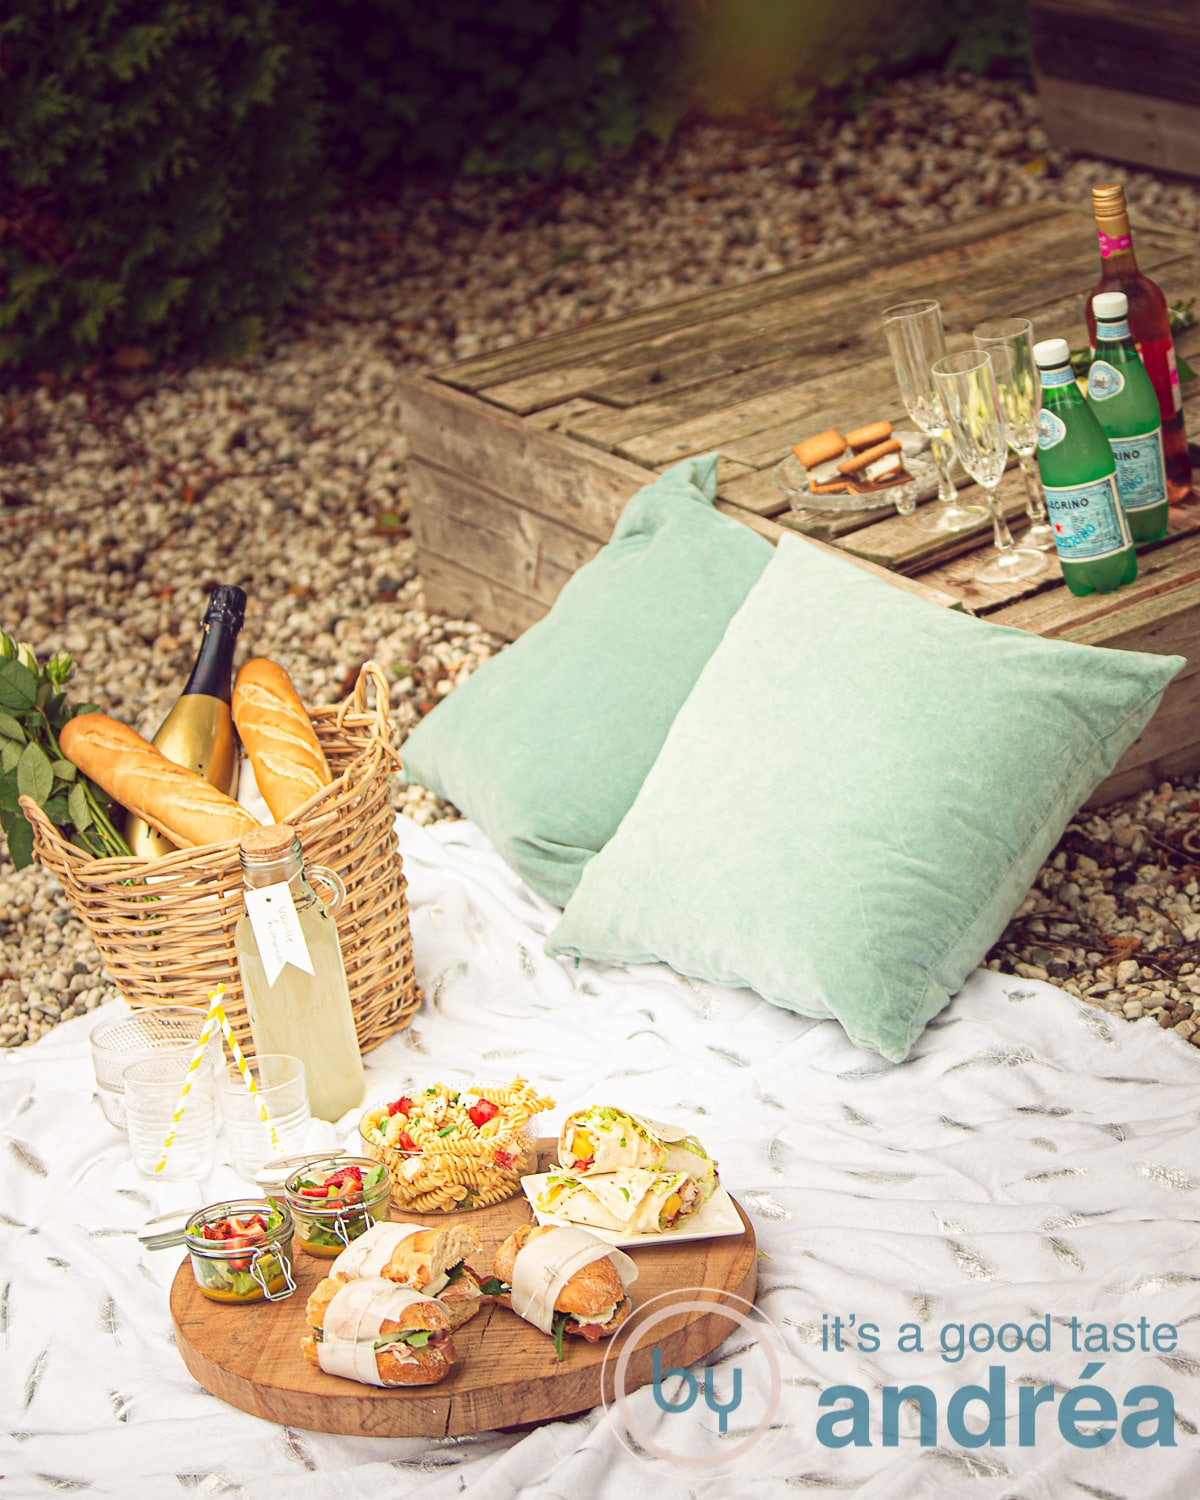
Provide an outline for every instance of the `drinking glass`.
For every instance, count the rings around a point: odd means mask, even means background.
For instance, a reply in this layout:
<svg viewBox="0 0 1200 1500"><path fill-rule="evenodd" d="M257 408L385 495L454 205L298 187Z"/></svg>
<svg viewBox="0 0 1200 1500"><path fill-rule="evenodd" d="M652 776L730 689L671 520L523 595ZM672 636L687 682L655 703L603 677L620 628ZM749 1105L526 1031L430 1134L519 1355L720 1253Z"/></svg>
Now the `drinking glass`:
<svg viewBox="0 0 1200 1500"><path fill-rule="evenodd" d="M982 506L960 504L950 473L953 449L947 440L945 419L930 372L933 362L947 354L940 305L936 300L927 299L894 305L883 311L883 327L904 404L913 422L930 440L938 475L938 505L924 509L916 523L919 529L948 534L972 527L988 514Z"/></svg>
<svg viewBox="0 0 1200 1500"><path fill-rule="evenodd" d="M160 1052L129 1065L124 1072L124 1095L129 1145L135 1166L142 1175L166 1180L203 1179L211 1172L215 1159L216 1123L212 1064L206 1055L191 1075L190 1089L161 1173L155 1171L186 1079L194 1052L193 1047Z"/></svg>
<svg viewBox="0 0 1200 1500"><path fill-rule="evenodd" d="M1023 318L1005 318L985 322L972 330L976 345L992 353L994 371L1001 403L1009 446L1017 456L1025 485L1027 513L1031 523L1022 537L1022 544L1048 551L1054 547L1054 531L1049 523L1042 487L1033 461L1037 445L1037 427L1040 408L1040 382L1033 355L1033 331L1031 321Z"/></svg>
<svg viewBox="0 0 1200 1500"><path fill-rule="evenodd" d="M239 1174L251 1182L264 1163L304 1148L311 1116L307 1093L304 1063L298 1058L282 1054L263 1054L248 1063L258 1091L252 1096L235 1065L218 1071L216 1078L216 1090L230 1162ZM266 1108L279 1146L273 1146L269 1128L262 1122L260 1104Z"/></svg>
<svg viewBox="0 0 1200 1500"><path fill-rule="evenodd" d="M932 365L932 373L958 457L967 473L984 489L993 523L995 555L987 559L972 575L977 583L996 584L1035 576L1045 567L1046 558L1039 550L1016 547L996 494L1007 459L1007 440L990 352L977 348L941 358Z"/></svg>
<svg viewBox="0 0 1200 1500"><path fill-rule="evenodd" d="M195 1046L200 1037L204 1021L204 1009L187 1006L164 1006L137 1011L99 1023L90 1033L89 1041L100 1106L105 1117L115 1128L125 1131L124 1071L131 1063L160 1052ZM214 1029L207 1054L214 1065L220 1064L222 1036Z"/></svg>

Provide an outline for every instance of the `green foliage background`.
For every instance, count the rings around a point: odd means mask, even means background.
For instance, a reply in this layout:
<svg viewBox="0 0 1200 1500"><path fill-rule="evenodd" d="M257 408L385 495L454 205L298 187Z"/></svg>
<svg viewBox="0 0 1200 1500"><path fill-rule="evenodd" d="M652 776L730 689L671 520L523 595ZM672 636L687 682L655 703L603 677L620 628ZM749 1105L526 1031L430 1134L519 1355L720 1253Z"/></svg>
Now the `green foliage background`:
<svg viewBox="0 0 1200 1500"><path fill-rule="evenodd" d="M0 11L0 368L78 370L131 345L146 357L245 352L306 277L310 219L338 190L420 168L559 176L585 170L605 150L631 146L646 134L665 141L684 115L769 109L795 126L819 100L854 107L887 72L931 61L981 70L1025 55L1024 0L505 0L253 0L9 0Z"/></svg>

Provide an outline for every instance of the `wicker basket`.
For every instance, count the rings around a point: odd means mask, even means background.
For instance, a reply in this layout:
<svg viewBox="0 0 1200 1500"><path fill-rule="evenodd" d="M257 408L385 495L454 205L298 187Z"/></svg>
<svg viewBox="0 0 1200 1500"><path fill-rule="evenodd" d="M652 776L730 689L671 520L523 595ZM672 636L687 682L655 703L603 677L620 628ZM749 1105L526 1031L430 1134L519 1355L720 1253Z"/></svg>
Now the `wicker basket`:
<svg viewBox="0 0 1200 1500"><path fill-rule="evenodd" d="M346 900L335 916L360 1045L366 1051L409 1023L422 998L415 980L406 890L386 781L392 760L387 680L377 663L365 663L353 693L341 705L317 709L310 714L335 780L289 818L298 831L306 863L330 866L346 884ZM36 804L22 797L22 806L34 830L34 856L60 879L69 900L95 939L113 982L134 1008L181 1004L204 1007L217 982L226 983L225 1010L241 1041L249 1045L250 1034L234 944L235 926L243 910L243 884L237 841L179 851L156 859L136 857L90 858L65 840ZM374 688L374 708L368 708L367 684Z"/></svg>

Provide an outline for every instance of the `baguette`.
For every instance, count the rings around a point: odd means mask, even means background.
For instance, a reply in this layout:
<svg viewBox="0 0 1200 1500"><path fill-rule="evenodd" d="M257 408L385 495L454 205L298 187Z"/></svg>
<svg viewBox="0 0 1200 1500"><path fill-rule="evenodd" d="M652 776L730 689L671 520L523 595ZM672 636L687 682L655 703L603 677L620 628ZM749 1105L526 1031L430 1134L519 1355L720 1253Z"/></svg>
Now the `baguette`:
<svg viewBox="0 0 1200 1500"><path fill-rule="evenodd" d="M233 800L196 773L171 761L129 726L102 714L85 714L69 719L58 736L61 751L78 769L98 784L109 796L181 847L195 847L238 839L259 824Z"/></svg>
<svg viewBox="0 0 1200 1500"><path fill-rule="evenodd" d="M266 658L248 660L238 672L232 696L232 712L235 725L248 754L260 792L277 822L285 822L300 805L329 784L333 778L307 713L285 670Z"/></svg>

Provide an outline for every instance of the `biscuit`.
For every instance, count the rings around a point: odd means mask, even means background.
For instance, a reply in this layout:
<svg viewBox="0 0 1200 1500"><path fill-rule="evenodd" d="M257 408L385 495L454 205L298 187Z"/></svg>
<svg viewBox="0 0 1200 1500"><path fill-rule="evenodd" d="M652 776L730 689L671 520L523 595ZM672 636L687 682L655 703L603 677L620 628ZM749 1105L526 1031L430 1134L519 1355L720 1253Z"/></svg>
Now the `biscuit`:
<svg viewBox="0 0 1200 1500"><path fill-rule="evenodd" d="M837 469L844 474L854 476L885 455L902 451L901 443L894 438L857 453L854 457L839 464Z"/></svg>
<svg viewBox="0 0 1200 1500"><path fill-rule="evenodd" d="M807 468L811 468L827 460L839 457L843 454L847 446L846 440L838 430L830 428L793 446L792 450L797 459Z"/></svg>
<svg viewBox="0 0 1200 1500"><path fill-rule="evenodd" d="M846 444L855 451L872 447L891 437L894 429L891 422L884 420L860 427L846 434Z"/></svg>
<svg viewBox="0 0 1200 1500"><path fill-rule="evenodd" d="M847 493L851 491L852 485L850 480L843 478L832 482L820 483L809 483L808 488L809 493L814 494L837 493Z"/></svg>

